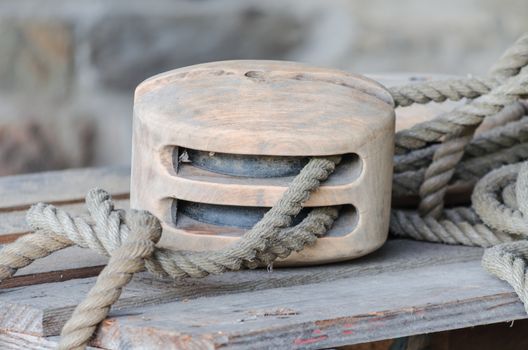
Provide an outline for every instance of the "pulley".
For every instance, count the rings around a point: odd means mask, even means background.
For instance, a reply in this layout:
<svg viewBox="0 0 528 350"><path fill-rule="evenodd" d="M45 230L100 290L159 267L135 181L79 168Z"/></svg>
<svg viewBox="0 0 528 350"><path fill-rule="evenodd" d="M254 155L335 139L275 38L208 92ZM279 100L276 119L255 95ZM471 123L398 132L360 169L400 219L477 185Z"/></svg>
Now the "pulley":
<svg viewBox="0 0 528 350"><path fill-rule="evenodd" d="M198 251L218 249L235 241L251 227L276 203L292 179L311 157L341 155L342 160L332 175L311 197L297 218L296 223L313 207L340 206L340 215L328 233L314 245L285 259L281 264L308 264L332 262L359 257L379 248L387 238L391 195L392 161L394 138L394 110L391 95L380 84L361 76L335 70L318 68L296 63L273 61L224 61L197 65L174 70L153 77L140 84L135 92L131 197L132 208L149 210L162 221L164 232L160 245L174 249Z"/></svg>

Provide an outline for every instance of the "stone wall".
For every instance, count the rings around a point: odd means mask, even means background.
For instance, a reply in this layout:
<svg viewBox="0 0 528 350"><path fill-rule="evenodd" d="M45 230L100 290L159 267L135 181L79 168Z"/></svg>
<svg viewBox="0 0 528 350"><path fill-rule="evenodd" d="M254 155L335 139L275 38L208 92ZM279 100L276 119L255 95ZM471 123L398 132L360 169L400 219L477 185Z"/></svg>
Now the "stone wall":
<svg viewBox="0 0 528 350"><path fill-rule="evenodd" d="M73 166L129 163L133 90L138 83L147 77L163 71L187 65L214 60L252 58L295 60L357 72L422 72L483 74L504 49L528 28L528 2L508 0L445 0L441 2L420 0L349 0L196 0L192 1L166 0L2 0L0 6L0 134L10 136L0 141L0 174ZM29 154L27 164L23 163L24 154Z"/></svg>

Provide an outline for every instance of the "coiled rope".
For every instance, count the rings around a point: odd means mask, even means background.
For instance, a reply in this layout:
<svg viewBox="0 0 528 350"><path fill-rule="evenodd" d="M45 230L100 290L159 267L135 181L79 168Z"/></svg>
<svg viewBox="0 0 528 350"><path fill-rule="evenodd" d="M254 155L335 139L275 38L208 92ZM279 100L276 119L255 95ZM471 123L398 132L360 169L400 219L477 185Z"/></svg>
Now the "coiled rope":
<svg viewBox="0 0 528 350"><path fill-rule="evenodd" d="M392 235L426 241L487 247L481 263L489 272L511 284L528 311L528 286L526 280L526 266L528 255L528 169L528 163L516 163L528 159L528 118L522 100L528 96L528 34L524 34L499 60L488 77L436 81L391 88L391 93L397 105L403 107L416 103L441 102L466 98L469 102L446 114L397 133L393 189L393 197L419 196L421 200L417 210L392 209L390 228ZM35 260L72 245L89 248L111 258L83 302L79 304L61 332L60 349L84 349L99 323L107 317L111 305L119 298L122 289L136 272L145 269L158 276L183 277L197 277L271 264L276 258L284 258L294 251L300 251L326 233L338 215L339 208L314 208L301 223L291 227L292 221L310 195L334 170L341 158L326 158L312 158L295 178L277 204L250 230L236 243L218 251L205 253L167 250L156 246L162 231L159 221L148 212L132 210L124 211L115 209L108 193L98 189L89 192L86 201L90 219L75 217L51 205L39 203L31 207L27 214L27 220L33 232L4 247L0 252L0 281L13 276L17 270L30 264ZM445 208L444 198L449 186L458 183L475 185L472 197L472 207ZM474 137L474 132L485 118L507 114L507 123Z"/></svg>

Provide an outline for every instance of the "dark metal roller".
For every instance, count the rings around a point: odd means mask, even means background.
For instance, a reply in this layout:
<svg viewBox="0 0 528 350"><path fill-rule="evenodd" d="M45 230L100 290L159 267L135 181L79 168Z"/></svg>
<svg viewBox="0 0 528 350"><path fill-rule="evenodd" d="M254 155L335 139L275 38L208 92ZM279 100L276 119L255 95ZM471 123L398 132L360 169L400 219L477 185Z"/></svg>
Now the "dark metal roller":
<svg viewBox="0 0 528 350"><path fill-rule="evenodd" d="M204 223L216 225L243 228L248 229L254 226L264 215L270 209L265 207L254 207L234 206L199 203L177 200L177 215L184 215L194 220ZM293 224L297 224L305 218L309 210L308 208L304 208L295 218Z"/></svg>
<svg viewBox="0 0 528 350"><path fill-rule="evenodd" d="M244 155L221 153L217 153L187 149L187 156L192 165L202 169L221 174L236 176L258 178L283 177L297 175L309 160L308 157L276 156Z"/></svg>
<svg viewBox="0 0 528 350"><path fill-rule="evenodd" d="M243 155L222 153L185 149L179 151L179 157L186 152L185 160L190 162L192 166L216 173L234 176L258 178L284 177L297 175L308 162L309 157ZM177 215L184 215L192 219L203 223L248 229L254 226L264 215L270 209L265 207L254 207L219 205L190 202L177 200ZM309 210L304 210L294 219L294 224L300 222L306 215Z"/></svg>

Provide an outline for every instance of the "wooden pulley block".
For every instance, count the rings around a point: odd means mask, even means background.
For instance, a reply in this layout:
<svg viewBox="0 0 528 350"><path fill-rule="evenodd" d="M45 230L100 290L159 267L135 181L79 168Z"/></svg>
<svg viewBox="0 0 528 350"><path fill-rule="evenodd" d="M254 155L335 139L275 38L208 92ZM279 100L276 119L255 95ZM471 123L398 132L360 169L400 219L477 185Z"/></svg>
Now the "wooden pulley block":
<svg viewBox="0 0 528 350"><path fill-rule="evenodd" d="M359 257L379 248L387 239L390 207L395 117L391 95L380 84L361 76L335 70L316 68L297 63L273 61L224 61L197 65L167 72L153 77L140 84L135 92L131 200L132 208L149 210L162 221L164 231L160 245L174 249L200 251L218 249L234 242L250 228L277 202L293 178L312 156L342 155L343 159L331 177L313 194L296 220L300 221L310 208L325 206L341 206L340 215L329 232L314 245L283 260L280 264L308 264L332 262Z"/></svg>

